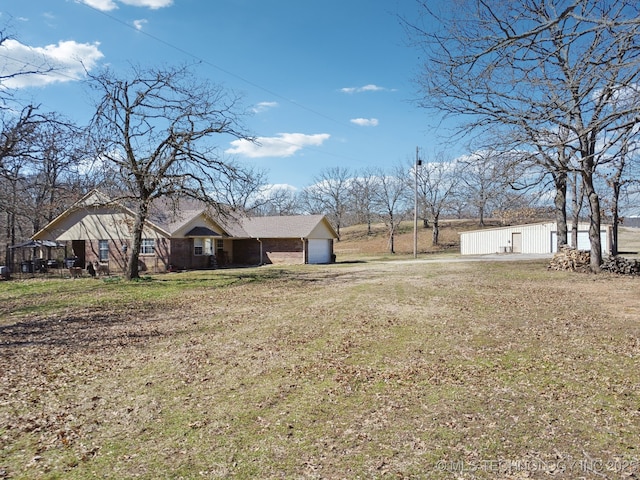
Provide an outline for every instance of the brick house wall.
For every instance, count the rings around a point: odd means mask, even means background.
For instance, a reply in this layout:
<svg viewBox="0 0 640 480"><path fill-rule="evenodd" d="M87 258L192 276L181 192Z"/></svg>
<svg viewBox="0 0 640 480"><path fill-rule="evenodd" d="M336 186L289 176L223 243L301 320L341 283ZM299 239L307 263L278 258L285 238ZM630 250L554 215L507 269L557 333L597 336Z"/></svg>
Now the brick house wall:
<svg viewBox="0 0 640 480"><path fill-rule="evenodd" d="M170 239L171 250L170 263L173 268L182 269L189 269L193 268L191 259L192 257L193 245L191 239Z"/></svg>
<svg viewBox="0 0 640 480"><path fill-rule="evenodd" d="M169 244L167 240L163 238L155 239L155 249L153 254L139 254L139 267L141 272L151 272L155 273L167 271L169 254L168 248ZM108 265L110 273L123 273L128 259L128 250L130 247L130 241L112 240L108 240ZM84 243L84 259L80 258L84 268L88 262L94 262L99 260L99 240L80 241ZM127 253L123 249L123 245L127 245Z"/></svg>
<svg viewBox="0 0 640 480"><path fill-rule="evenodd" d="M233 255L232 262L236 264L251 265L256 265L260 263L260 246L257 240L252 239L234 240L233 247Z"/></svg>
<svg viewBox="0 0 640 480"><path fill-rule="evenodd" d="M112 240L108 240L108 259L107 264L111 273L122 272L124 271L126 262L126 255L122 249L122 242ZM85 240L84 259L84 263L83 267L86 267L87 262L94 262L99 261L99 240Z"/></svg>

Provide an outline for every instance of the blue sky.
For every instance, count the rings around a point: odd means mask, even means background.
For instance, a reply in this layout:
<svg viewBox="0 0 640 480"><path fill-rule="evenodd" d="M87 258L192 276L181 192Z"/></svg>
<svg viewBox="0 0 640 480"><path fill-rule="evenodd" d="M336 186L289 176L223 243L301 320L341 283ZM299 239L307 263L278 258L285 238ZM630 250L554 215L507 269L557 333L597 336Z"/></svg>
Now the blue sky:
<svg viewBox="0 0 640 480"><path fill-rule="evenodd" d="M13 62L34 63L46 58L62 68L55 76L23 77L10 86L18 88L18 97L40 104L43 111L56 111L80 123L87 123L93 112L93 100L82 81L84 72L79 60L92 72L106 65L117 72L126 70L131 63L147 66L168 66L201 61L195 71L202 77L241 94L244 105L255 112L245 123L250 133L260 138L260 147L238 143L220 144L220 148L240 161L266 169L271 184L284 184L303 189L323 168L342 167L359 170L369 166L389 167L414 157L417 145L426 152L438 152L436 122L411 100L417 96L413 79L420 66L419 53L409 45L397 15L415 20L420 13L414 0L80 0L0 0L0 25L16 37L2 46L0 60L4 73L15 67Z"/></svg>

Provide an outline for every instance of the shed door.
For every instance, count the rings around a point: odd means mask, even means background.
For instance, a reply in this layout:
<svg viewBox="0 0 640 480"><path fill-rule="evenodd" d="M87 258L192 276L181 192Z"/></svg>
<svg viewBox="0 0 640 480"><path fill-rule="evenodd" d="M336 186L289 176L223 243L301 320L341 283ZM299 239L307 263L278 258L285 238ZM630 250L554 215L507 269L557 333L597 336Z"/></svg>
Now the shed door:
<svg viewBox="0 0 640 480"><path fill-rule="evenodd" d="M512 252L515 253L522 253L522 234L520 233L512 233Z"/></svg>
<svg viewBox="0 0 640 480"><path fill-rule="evenodd" d="M331 259L331 239L308 239L308 263L311 264L326 263L330 263Z"/></svg>

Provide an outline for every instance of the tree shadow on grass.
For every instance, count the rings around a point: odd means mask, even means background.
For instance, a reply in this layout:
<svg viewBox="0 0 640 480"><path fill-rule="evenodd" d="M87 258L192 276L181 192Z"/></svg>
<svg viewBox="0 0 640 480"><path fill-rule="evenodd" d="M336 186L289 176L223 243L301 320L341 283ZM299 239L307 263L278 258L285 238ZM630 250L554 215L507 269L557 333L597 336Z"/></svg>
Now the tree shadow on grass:
<svg viewBox="0 0 640 480"><path fill-rule="evenodd" d="M0 326L0 352L6 352L16 349L41 346L46 347L52 346L81 349L91 347L123 346L146 341L152 338L166 335L148 319L143 319L124 312L110 313L91 313L87 312L86 316L81 314L19 321L8 325Z"/></svg>

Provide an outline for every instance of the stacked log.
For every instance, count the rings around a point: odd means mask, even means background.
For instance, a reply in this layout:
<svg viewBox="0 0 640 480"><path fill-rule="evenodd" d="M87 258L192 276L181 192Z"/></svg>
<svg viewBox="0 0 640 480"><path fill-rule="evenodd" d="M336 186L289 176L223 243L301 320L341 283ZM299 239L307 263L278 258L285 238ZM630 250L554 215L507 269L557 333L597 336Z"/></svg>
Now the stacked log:
<svg viewBox="0 0 640 480"><path fill-rule="evenodd" d="M566 245L561 247L559 252L554 255L548 266L549 269L558 271L565 270L581 272L590 272L590 252L573 248ZM640 276L640 260L634 260L616 256L612 256L605 259L601 267L603 271L621 275L631 275Z"/></svg>
<svg viewBox="0 0 640 480"><path fill-rule="evenodd" d="M640 261L636 260L627 259L623 257L615 256L611 256L604 260L602 266L602 270L621 275L640 275Z"/></svg>
<svg viewBox="0 0 640 480"><path fill-rule="evenodd" d="M567 245L563 245L560 249L552 258L548 267L549 269L558 271L565 270L582 272L586 272L590 271L590 252L573 248Z"/></svg>

